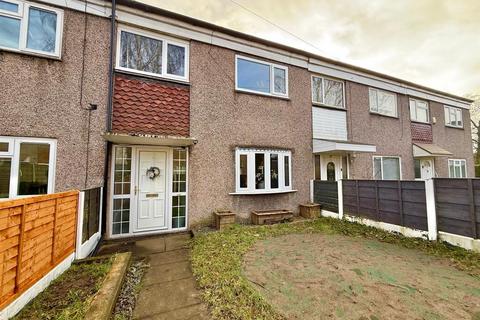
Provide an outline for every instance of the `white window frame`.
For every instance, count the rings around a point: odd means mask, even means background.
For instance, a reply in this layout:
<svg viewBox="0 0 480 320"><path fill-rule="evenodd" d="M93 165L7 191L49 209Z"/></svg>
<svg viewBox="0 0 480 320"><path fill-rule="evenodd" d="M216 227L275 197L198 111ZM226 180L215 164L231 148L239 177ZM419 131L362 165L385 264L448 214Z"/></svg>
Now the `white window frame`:
<svg viewBox="0 0 480 320"><path fill-rule="evenodd" d="M448 159L448 166L449 178L467 178L468 176L467 168L466 159ZM455 167L458 166L460 167L460 173L461 171L461 167L462 163L464 164L465 168L465 177L455 177L451 176L450 172L450 168L453 164L454 170L455 173ZM460 162L459 163L457 166L456 162Z"/></svg>
<svg viewBox="0 0 480 320"><path fill-rule="evenodd" d="M189 44L188 42L166 36L160 34L121 25L117 29L116 58L116 70L124 71L137 74L146 75L151 77L174 80L182 82L189 82ZM133 69L121 66L120 62L121 54L121 35L122 31L154 39L162 42L162 73L160 74ZM168 46L169 44L182 47L185 49L185 64L184 68L185 72L185 76L180 76L167 73L167 66Z"/></svg>
<svg viewBox="0 0 480 320"><path fill-rule="evenodd" d="M370 87L369 90L369 109L371 113L377 114L385 116L394 118L398 118L398 114L397 97L396 93L391 92L384 90L383 90L376 88ZM395 115L392 115L388 114L378 111L379 102L378 99L378 94L379 92L391 95L395 96L394 97L394 111ZM370 97L373 92L375 92L376 96L376 106L377 110L373 110L372 107L374 107L370 104L371 100Z"/></svg>
<svg viewBox="0 0 480 320"><path fill-rule="evenodd" d="M16 52L33 54L41 56L61 58L62 39L63 31L63 16L64 12L63 10L35 3L26 2L14 0L3 0L3 1L18 5L19 11L15 13L5 10L0 10L0 16L4 16L20 20L20 26L19 47L15 48L0 46L1 50ZM31 7L55 13L57 16L56 32L55 49L53 53L27 48L27 36L28 28L29 10Z"/></svg>
<svg viewBox="0 0 480 320"><path fill-rule="evenodd" d="M345 110L346 108L345 86L345 82L342 80L322 75L311 75L311 96L312 104L315 105L320 106L324 106L341 110ZM325 103L325 80L328 80L338 82L342 84L342 107L331 105ZM313 80L314 78L318 78L322 79L322 102L314 100L314 89L313 85L314 81Z"/></svg>
<svg viewBox="0 0 480 320"><path fill-rule="evenodd" d="M9 153L0 153L0 158L7 158L11 159L10 185L9 186L9 199L27 197L30 195L18 195L18 183L19 175L18 177L20 154L20 144L23 143L49 144L49 166L47 190L47 194L50 194L54 192L55 184L55 175L56 157L57 141L54 139L39 138L19 137L10 137L0 136L0 142L10 142Z"/></svg>
<svg viewBox="0 0 480 320"><path fill-rule="evenodd" d="M241 92L245 92L275 97L288 98L289 96L289 84L288 67L248 57L240 55L235 55L235 90ZM270 70L270 91L269 93L253 90L245 89L238 86L238 60L240 59L253 62L269 66ZM285 70L285 87L286 89L284 93L275 92L274 83L274 72L275 68Z"/></svg>
<svg viewBox="0 0 480 320"><path fill-rule="evenodd" d="M386 180L384 179L383 160L385 158L394 158L398 159L399 165L399 180L402 180L402 164L401 157L399 156L372 156L372 179L376 180L375 179L375 160L376 158L380 158L381 160L381 180L390 181L396 181L390 179Z"/></svg>
<svg viewBox="0 0 480 320"><path fill-rule="evenodd" d="M447 122L447 118L445 115L445 124L447 127L458 128L464 128L463 113L461 108L454 107L452 106L444 105L444 114L446 115L448 111L448 120ZM450 115L452 110L456 111L455 112L456 122L458 122L458 121L457 115L459 111L460 118L462 125L452 125L450 119L451 121Z"/></svg>
<svg viewBox="0 0 480 320"><path fill-rule="evenodd" d="M293 192L292 181L293 181L292 174L292 155L291 151L287 150L261 149L237 148L235 154L235 192L230 194L265 194L280 193ZM264 154L265 174L264 176L265 184L265 189L255 189L255 154ZM278 188L271 189L270 170L270 154L278 154ZM247 155L247 188L241 188L240 186L240 155ZM288 168L289 180L289 185L285 187L285 157L289 158Z"/></svg>
<svg viewBox="0 0 480 320"><path fill-rule="evenodd" d="M421 123L425 123L430 124L430 109L428 101L419 99L411 98L409 100L409 107L410 117L411 121ZM417 113L417 104L418 102L422 102L426 104L427 116L427 120L426 122L418 120L417 119L418 118ZM412 100L415 104L415 117L416 119L412 119L411 115L412 113L411 108L411 104Z"/></svg>

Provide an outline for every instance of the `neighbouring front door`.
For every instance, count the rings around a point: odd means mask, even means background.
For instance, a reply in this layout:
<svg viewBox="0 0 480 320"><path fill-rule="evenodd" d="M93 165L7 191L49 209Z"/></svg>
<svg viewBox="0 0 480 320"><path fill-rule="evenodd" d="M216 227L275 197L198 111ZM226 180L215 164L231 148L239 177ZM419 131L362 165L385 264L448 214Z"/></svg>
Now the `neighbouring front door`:
<svg viewBox="0 0 480 320"><path fill-rule="evenodd" d="M422 159L420 160L421 174L421 179L423 180L430 179L434 177L434 173L433 160L431 159Z"/></svg>
<svg viewBox="0 0 480 320"><path fill-rule="evenodd" d="M320 165L321 175L320 173L321 180L334 181L338 181L336 180L342 179L342 156L334 155L320 155Z"/></svg>
<svg viewBox="0 0 480 320"><path fill-rule="evenodd" d="M136 192L137 204L136 231L142 231L146 230L167 228L166 201L166 191L167 153L164 151L154 151L138 150L138 156L137 189Z"/></svg>

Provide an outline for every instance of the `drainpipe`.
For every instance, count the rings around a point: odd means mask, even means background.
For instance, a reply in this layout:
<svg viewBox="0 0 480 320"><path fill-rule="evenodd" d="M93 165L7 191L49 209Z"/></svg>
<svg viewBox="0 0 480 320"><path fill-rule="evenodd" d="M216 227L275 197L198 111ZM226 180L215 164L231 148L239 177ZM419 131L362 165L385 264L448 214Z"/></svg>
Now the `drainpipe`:
<svg viewBox="0 0 480 320"><path fill-rule="evenodd" d="M113 67L114 59L115 38L116 24L116 0L111 0L111 14L110 37L109 71L109 75L108 80L109 80L108 95L107 109L106 126L106 132L110 132L112 128L113 97L114 71L114 65ZM111 144L110 142L106 142L105 147L104 172L104 177L103 200L102 210L103 214L102 217L102 221L101 240L103 240L103 236L106 231L106 224L107 220L106 217L107 213L108 193L108 188L107 188L109 176L109 164Z"/></svg>

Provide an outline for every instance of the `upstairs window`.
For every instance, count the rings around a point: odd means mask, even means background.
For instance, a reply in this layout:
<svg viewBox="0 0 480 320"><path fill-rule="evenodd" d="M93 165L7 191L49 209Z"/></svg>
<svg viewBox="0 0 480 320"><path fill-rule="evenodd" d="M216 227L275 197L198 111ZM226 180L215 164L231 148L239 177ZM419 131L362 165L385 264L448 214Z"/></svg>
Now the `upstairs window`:
<svg viewBox="0 0 480 320"><path fill-rule="evenodd" d="M445 122L446 126L454 127L459 128L463 128L463 123L462 110L459 108L457 108L449 106L444 106L445 118Z"/></svg>
<svg viewBox="0 0 480 320"><path fill-rule="evenodd" d="M274 193L287 192L292 190L291 175L291 152L286 150L268 150L246 149L236 149L236 193L254 194L255 193Z"/></svg>
<svg viewBox="0 0 480 320"><path fill-rule="evenodd" d="M20 52L27 52L56 57L60 57L63 16L63 11L41 5L11 0L0 0L0 48Z"/></svg>
<svg viewBox="0 0 480 320"><path fill-rule="evenodd" d="M465 178L467 177L466 168L466 160L464 159L449 159L448 162L449 174L449 178Z"/></svg>
<svg viewBox="0 0 480 320"><path fill-rule="evenodd" d="M288 68L274 64L240 56L236 56L236 90L268 95L288 97Z"/></svg>
<svg viewBox="0 0 480 320"><path fill-rule="evenodd" d="M374 88L369 88L369 96L370 112L388 116L393 117L397 117L397 101L396 94L388 92Z"/></svg>
<svg viewBox="0 0 480 320"><path fill-rule="evenodd" d="M410 99L410 112L411 120L413 121L425 123L429 123L429 112L428 103L425 101L413 99Z"/></svg>
<svg viewBox="0 0 480 320"><path fill-rule="evenodd" d="M118 32L117 51L117 68L121 70L125 70L148 75L173 79L175 80L188 81L188 45L179 41L164 38L142 31L133 30L129 28L121 27Z"/></svg>
<svg viewBox="0 0 480 320"><path fill-rule="evenodd" d="M313 104L318 104L331 107L340 108L345 108L344 97L344 85L343 81L336 80L324 77L316 76L312 76L312 100Z"/></svg>

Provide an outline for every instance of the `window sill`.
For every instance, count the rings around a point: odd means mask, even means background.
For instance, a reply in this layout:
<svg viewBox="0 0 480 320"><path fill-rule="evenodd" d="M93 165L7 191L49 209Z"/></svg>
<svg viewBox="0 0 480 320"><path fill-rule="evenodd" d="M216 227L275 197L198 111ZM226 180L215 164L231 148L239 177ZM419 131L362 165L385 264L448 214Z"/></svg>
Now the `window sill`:
<svg viewBox="0 0 480 320"><path fill-rule="evenodd" d="M259 195L278 194L293 193L298 191L296 190L275 190L273 191L261 191L251 192L247 191L241 192L234 192L228 194L230 195L254 195L252 196Z"/></svg>
<svg viewBox="0 0 480 320"><path fill-rule="evenodd" d="M413 120L411 120L411 123L415 123L419 124L430 125L431 127L431 123L429 122L425 122Z"/></svg>
<svg viewBox="0 0 480 320"><path fill-rule="evenodd" d="M189 81L176 78L159 75L137 71L130 69L126 69L118 67L115 67L115 72L133 76L146 78L149 79L158 80L176 83L186 85L190 85Z"/></svg>
<svg viewBox="0 0 480 320"><path fill-rule="evenodd" d="M289 96L275 95L276 94L258 92L245 90L237 88L235 90L236 93L248 94L253 95L266 97L275 98L288 101L290 100Z"/></svg>
<svg viewBox="0 0 480 320"><path fill-rule="evenodd" d="M444 126L448 128L457 129L464 130L464 128L462 125L461 127L459 126L446 125Z"/></svg>
<svg viewBox="0 0 480 320"><path fill-rule="evenodd" d="M380 117L385 117L393 119L399 119L399 117L397 116L393 116L380 113L371 111L369 112L371 115L382 116Z"/></svg>
<svg viewBox="0 0 480 320"><path fill-rule="evenodd" d="M345 111L347 111L348 110L344 107L333 106L320 103L316 102L312 102L312 105L315 107L321 107L331 109Z"/></svg>
<svg viewBox="0 0 480 320"><path fill-rule="evenodd" d="M22 55L24 55L34 57L47 59L57 61L62 61L61 56L57 56L53 55L39 53L30 51L26 51L17 49L2 47L0 47L0 53L4 52L17 54Z"/></svg>

